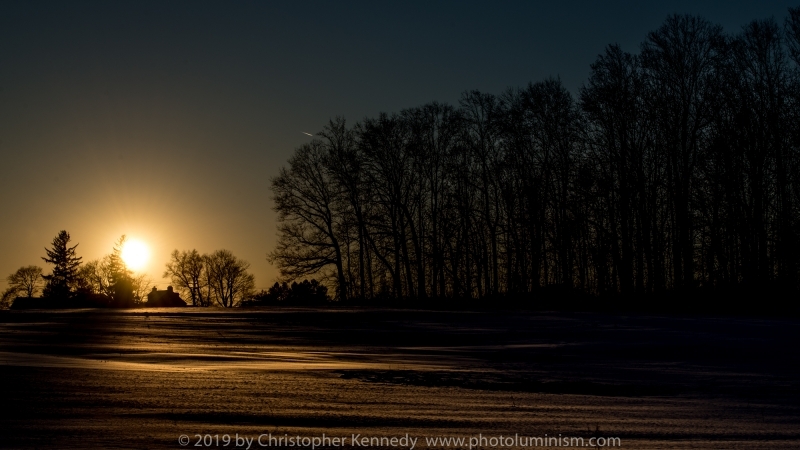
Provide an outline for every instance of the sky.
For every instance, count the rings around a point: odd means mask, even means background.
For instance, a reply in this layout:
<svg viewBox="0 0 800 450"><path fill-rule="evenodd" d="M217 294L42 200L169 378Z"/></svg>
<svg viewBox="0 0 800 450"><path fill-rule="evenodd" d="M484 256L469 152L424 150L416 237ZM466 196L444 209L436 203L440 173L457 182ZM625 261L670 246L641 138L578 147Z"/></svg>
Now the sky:
<svg viewBox="0 0 800 450"><path fill-rule="evenodd" d="M0 273L0 288L6 288L5 277L24 265L40 265L48 274L50 267L41 258L60 230L68 230L84 262L103 257L122 234L147 243L152 255L145 269L156 287L166 288L170 281L161 277L172 249L205 252L226 248L250 263L258 289L270 287L279 274L265 259L277 241L276 215L272 209L270 182L294 151L335 116L343 116L350 122L435 101L456 104L463 91L476 90L492 93L557 76L576 95L590 73L590 65L608 44L618 43L624 50L637 53L641 42L672 13L700 15L734 34L751 20L773 17L782 24L791 1L643 1L403 2L207 2L193 1L35 2L0 2Z"/></svg>

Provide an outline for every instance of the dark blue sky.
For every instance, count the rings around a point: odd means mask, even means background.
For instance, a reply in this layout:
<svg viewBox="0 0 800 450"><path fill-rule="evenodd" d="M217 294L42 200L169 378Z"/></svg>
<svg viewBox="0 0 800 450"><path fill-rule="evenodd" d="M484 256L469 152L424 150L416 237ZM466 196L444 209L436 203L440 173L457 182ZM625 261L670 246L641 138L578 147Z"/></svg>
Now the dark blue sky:
<svg viewBox="0 0 800 450"><path fill-rule="evenodd" d="M44 248L62 228L70 231L85 261L103 256L123 232L149 243L154 254L148 271L159 286L168 284L160 276L171 249L197 249L203 253L224 247L251 262L258 287L267 287L277 274L264 257L274 247L276 229L270 201L269 180L297 146L309 139L301 131L316 132L332 117L340 114L352 121L433 101L456 103L462 92L474 89L494 93L556 75L575 94L589 75L589 66L608 44L618 43L627 51L638 52L639 43L671 13L699 14L735 34L746 22L773 16L782 23L791 2L776 1L570 2L222 2L6 2L0 3L0 208L0 277L25 264L43 265Z"/></svg>

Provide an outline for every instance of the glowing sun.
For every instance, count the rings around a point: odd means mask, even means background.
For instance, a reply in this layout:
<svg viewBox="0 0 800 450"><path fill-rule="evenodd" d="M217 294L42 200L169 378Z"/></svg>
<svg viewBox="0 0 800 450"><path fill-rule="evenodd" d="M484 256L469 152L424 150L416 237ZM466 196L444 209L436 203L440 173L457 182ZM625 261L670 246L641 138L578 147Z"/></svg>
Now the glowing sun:
<svg viewBox="0 0 800 450"><path fill-rule="evenodd" d="M124 242L121 252L121 257L129 269L136 271L143 269L147 263L150 255L150 251L146 244L138 240L132 239Z"/></svg>

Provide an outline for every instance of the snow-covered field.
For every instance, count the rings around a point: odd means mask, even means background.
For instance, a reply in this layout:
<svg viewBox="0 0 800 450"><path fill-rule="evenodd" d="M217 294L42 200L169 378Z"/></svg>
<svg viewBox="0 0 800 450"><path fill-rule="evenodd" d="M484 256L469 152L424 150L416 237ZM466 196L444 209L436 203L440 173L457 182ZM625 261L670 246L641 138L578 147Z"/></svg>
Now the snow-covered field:
<svg viewBox="0 0 800 450"><path fill-rule="evenodd" d="M146 310L4 311L0 314L0 374L3 415L0 419L0 448L181 448L181 435L187 436L189 448L237 448L273 448L293 449L289 439L300 435L299 449L323 436L340 440L323 442L327 448L406 448L470 448L532 447L519 439L538 437L555 444L602 442L610 448L618 437L623 448L800 448L800 319L706 318L525 312L442 312L359 308L246 310L186 309ZM387 438L372 446L364 437ZM465 441L426 441L441 436Z"/></svg>

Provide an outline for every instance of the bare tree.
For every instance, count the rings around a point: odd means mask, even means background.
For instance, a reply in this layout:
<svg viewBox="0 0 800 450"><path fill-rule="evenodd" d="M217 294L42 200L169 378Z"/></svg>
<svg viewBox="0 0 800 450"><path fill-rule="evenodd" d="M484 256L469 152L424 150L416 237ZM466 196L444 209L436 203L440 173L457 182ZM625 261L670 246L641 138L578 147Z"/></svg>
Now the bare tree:
<svg viewBox="0 0 800 450"><path fill-rule="evenodd" d="M338 117L329 122L318 135L322 137L326 152L326 165L339 189L341 199L340 214L344 216L339 232L345 236L343 247L346 270L342 269L347 278L346 285L349 289L347 296L366 298L371 295L373 282L372 271L369 263L368 226L366 218L370 195L365 188L367 184L366 169L363 155L358 148L357 134L353 128L348 128L344 118ZM356 230L355 236L351 238L348 232L354 226ZM358 273L357 279L354 273L353 265Z"/></svg>
<svg viewBox="0 0 800 450"><path fill-rule="evenodd" d="M255 286L254 276L246 271L250 266L248 262L237 258L228 250L218 250L206 257L208 283L218 304L224 307L232 307L237 305L245 298L252 294Z"/></svg>
<svg viewBox="0 0 800 450"><path fill-rule="evenodd" d="M170 261L166 265L166 269L163 274L164 278L170 277L173 286L187 293L191 299L193 306L209 306L210 300L208 293L209 284L206 274L206 257L200 254L194 249L190 251L178 251L177 249L172 252Z"/></svg>
<svg viewBox="0 0 800 450"><path fill-rule="evenodd" d="M628 295L634 287L637 291L658 289L661 263L658 259L662 252L654 254L651 233L655 228L653 221L659 191L663 191L659 182L663 177L662 164L656 159L649 143L652 139L652 130L644 102L644 79L639 58L621 50L620 46L612 45L592 65L592 73L587 85L581 90L581 105L589 126L587 137L588 145L587 162L596 170L587 173L582 183L591 197L583 199L594 225L590 228L598 238L589 241L589 247L596 247L600 240L610 245L610 267L600 272L610 274L613 279L603 283L604 291L611 288ZM601 193L591 184L594 178L605 188Z"/></svg>
<svg viewBox="0 0 800 450"><path fill-rule="evenodd" d="M337 221L341 218L336 212L339 203L340 190L334 180L328 166L327 151L322 141L316 140L299 148L289 161L289 168L282 168L278 176L272 179L272 185L274 208L278 215L278 225L280 236L277 248L267 256L269 261L278 265L283 277L296 278L321 272L331 266L335 268L339 299L346 299L347 292L342 250L337 232L338 226Z"/></svg>
<svg viewBox="0 0 800 450"><path fill-rule="evenodd" d="M43 268L33 265L32 265L22 267L12 274L7 277L9 288L14 288L17 292L24 293L26 297L33 297L42 287L42 274Z"/></svg>
<svg viewBox="0 0 800 450"><path fill-rule="evenodd" d="M131 276L131 285L134 302L140 304L146 302L146 297L150 287L154 284L153 280L149 277L147 273L142 273Z"/></svg>
<svg viewBox="0 0 800 450"><path fill-rule="evenodd" d="M110 298L113 294L113 280L109 268L108 259L108 255L101 260L98 259L87 262L81 265L78 271L79 285L79 289L87 291L90 293L106 295Z"/></svg>
<svg viewBox="0 0 800 450"><path fill-rule="evenodd" d="M721 27L698 17L679 15L669 16L659 29L650 33L642 48L642 65L649 84L648 99L652 114L656 118L657 128L654 138L656 145L665 156L667 185L670 196L670 230L672 278L672 288L693 287L695 282L695 241L696 237L693 210L693 196L696 180L696 174L705 150L710 121L715 107L713 100L715 92L716 71L723 59L724 43Z"/></svg>
<svg viewBox="0 0 800 450"><path fill-rule="evenodd" d="M374 253L383 266L383 271L391 280L393 295L399 297L416 295L411 261L414 249L409 249L409 241L418 242L414 221L416 205L412 202L418 197L417 175L414 171L409 145L410 131L407 121L395 114L391 115L381 113L377 119L366 119L359 128L359 148L364 156L372 207L370 213L369 221L372 232L368 233L370 244Z"/></svg>

